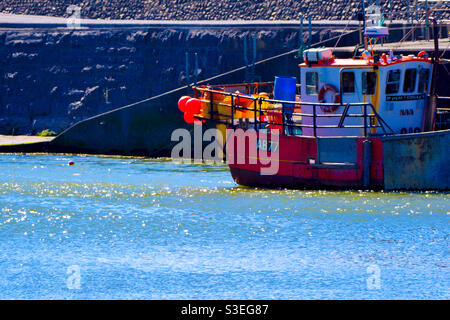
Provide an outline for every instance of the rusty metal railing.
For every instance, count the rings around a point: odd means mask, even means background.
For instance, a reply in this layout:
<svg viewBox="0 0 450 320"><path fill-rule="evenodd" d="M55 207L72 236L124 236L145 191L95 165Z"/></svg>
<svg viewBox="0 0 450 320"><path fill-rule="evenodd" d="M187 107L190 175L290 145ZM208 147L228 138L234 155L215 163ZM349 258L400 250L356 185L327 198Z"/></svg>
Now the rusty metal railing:
<svg viewBox="0 0 450 320"><path fill-rule="evenodd" d="M436 111L435 123L434 128L436 130L443 130L450 129L450 108L437 108Z"/></svg>

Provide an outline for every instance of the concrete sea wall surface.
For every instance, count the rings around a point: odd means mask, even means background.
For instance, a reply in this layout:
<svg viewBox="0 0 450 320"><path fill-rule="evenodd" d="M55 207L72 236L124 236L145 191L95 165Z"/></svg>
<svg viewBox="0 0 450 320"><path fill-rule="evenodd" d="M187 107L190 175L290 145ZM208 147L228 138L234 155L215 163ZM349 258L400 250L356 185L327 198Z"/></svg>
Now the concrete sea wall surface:
<svg viewBox="0 0 450 320"><path fill-rule="evenodd" d="M76 30L62 28L0 31L0 134L35 134L46 129L59 133L79 121L156 95L186 85L188 75L193 81L195 61L194 52L198 54L198 80L205 79L244 65L244 36L248 38L248 61L252 59L252 36L256 35L256 61L297 48L299 44L299 30L290 28L244 28L234 27L212 28L160 28L123 28ZM339 33L330 29L314 32L313 42ZM189 69L186 75L186 52L189 52ZM163 107L177 109L176 105Z"/></svg>

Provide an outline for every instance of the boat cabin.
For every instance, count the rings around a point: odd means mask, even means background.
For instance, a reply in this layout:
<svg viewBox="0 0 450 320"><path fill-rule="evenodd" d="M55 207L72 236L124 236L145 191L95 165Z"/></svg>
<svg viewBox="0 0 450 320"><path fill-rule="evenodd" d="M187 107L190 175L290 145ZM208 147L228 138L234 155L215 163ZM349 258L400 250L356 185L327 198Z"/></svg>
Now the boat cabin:
<svg viewBox="0 0 450 320"><path fill-rule="evenodd" d="M362 56L349 59L335 59L331 49L321 49L309 49L304 52L304 63L299 65L300 70L302 113L311 114L315 111L318 117L314 119L310 117L303 118L302 123L306 125L303 129L303 136L313 136L312 125L316 121L317 130L316 136L363 136L364 117L357 117L351 115L375 112L387 123L394 133L415 133L424 131L424 123L432 69L432 61L424 51L417 56L393 56L392 52L387 54L382 54L377 60L367 51L363 52ZM336 128L344 111L346 114L344 126L340 128ZM381 128L372 128L370 134L382 134ZM363 103L371 104L365 111ZM319 103L315 106L308 103ZM319 116L326 115L331 117Z"/></svg>

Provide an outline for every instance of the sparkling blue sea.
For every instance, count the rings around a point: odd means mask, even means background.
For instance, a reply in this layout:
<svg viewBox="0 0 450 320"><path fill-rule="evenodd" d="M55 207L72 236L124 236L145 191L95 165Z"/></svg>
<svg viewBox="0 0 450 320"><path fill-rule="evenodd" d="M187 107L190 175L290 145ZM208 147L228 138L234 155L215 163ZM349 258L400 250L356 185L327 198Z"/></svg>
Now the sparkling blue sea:
<svg viewBox="0 0 450 320"><path fill-rule="evenodd" d="M449 220L450 214L449 193L422 193L398 192L262 190L240 187L234 183L226 165L176 164L167 159L156 160L136 158L62 155L0 155L0 299L450 299ZM68 160L73 160L76 164L69 167Z"/></svg>

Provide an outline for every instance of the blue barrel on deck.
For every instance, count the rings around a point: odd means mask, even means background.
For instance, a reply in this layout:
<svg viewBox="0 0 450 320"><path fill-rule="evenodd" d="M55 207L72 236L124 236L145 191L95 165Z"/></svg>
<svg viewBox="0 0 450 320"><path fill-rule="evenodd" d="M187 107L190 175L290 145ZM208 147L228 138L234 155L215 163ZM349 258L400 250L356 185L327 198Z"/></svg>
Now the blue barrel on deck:
<svg viewBox="0 0 450 320"><path fill-rule="evenodd" d="M296 78L287 76L276 76L274 86L274 99L276 100L295 101L296 95ZM294 104L284 104L285 109L285 113L292 113L295 111L293 110Z"/></svg>

